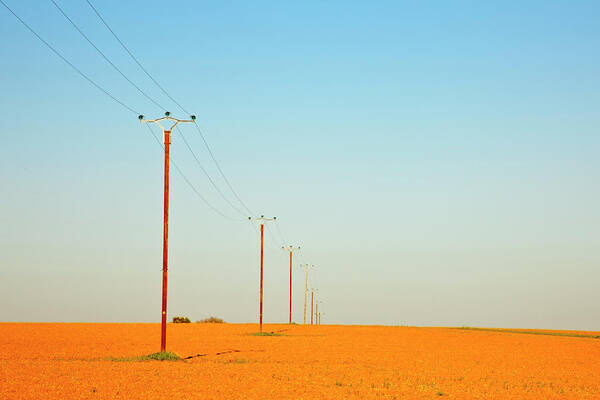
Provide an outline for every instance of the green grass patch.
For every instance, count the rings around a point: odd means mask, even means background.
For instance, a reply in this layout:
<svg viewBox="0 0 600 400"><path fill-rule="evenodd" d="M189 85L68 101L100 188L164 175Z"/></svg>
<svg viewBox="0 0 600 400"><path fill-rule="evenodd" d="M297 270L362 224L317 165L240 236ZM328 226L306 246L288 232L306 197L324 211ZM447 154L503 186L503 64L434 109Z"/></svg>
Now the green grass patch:
<svg viewBox="0 0 600 400"><path fill-rule="evenodd" d="M456 329L464 330L485 331L491 332L512 333L522 334L554 336L583 338L600 339L600 335L583 334L563 332L532 331L526 330L505 329L495 328L488 328L466 327L457 327Z"/></svg>
<svg viewBox="0 0 600 400"><path fill-rule="evenodd" d="M253 336L285 336L284 334L273 332L256 332L251 334Z"/></svg>
<svg viewBox="0 0 600 400"><path fill-rule="evenodd" d="M180 361L183 359L175 353L171 352L159 352L152 354L134 357L112 357L101 359L99 360L103 360L117 362L132 362L155 361Z"/></svg>
<svg viewBox="0 0 600 400"><path fill-rule="evenodd" d="M236 358L237 359L227 360L224 362L227 364L245 364L249 363L249 360Z"/></svg>
<svg viewBox="0 0 600 400"><path fill-rule="evenodd" d="M223 319L217 317L211 316L211 317L196 321L196 323L225 323Z"/></svg>

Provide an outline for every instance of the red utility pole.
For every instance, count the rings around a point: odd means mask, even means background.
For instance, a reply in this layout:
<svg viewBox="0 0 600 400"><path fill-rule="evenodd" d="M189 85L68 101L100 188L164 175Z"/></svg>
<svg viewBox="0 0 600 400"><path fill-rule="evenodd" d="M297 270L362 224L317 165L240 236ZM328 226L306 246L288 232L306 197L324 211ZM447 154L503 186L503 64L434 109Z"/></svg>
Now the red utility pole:
<svg viewBox="0 0 600 400"><path fill-rule="evenodd" d="M296 251L300 250L300 247L294 247L290 245L286 247L284 246L281 248L289 252L289 324L293 323L292 322L292 274L293 256L293 252Z"/></svg>
<svg viewBox="0 0 600 400"><path fill-rule="evenodd" d="M321 304L321 310L322 310L322 306L323 302L320 300L317 301L317 306L316 317L317 325L319 325L321 324L321 320L322 312L323 311L318 311L318 305Z"/></svg>
<svg viewBox="0 0 600 400"><path fill-rule="evenodd" d="M138 117L140 122L153 123L157 124L163 132L164 136L164 204L163 227L163 252L162 275L162 295L161 330L161 352L166 351L166 334L167 312L167 287L168 265L168 224L169 202L169 167L171 136L171 131L177 124L186 122L193 123L196 117L192 115L190 120L182 120L170 117L170 113L165 111L165 117L152 120L145 120L143 114ZM164 129L160 123L163 120L169 120L174 122L172 126L168 129Z"/></svg>
<svg viewBox="0 0 600 400"><path fill-rule="evenodd" d="M314 316L315 324L318 324L318 317L317 319L318 314L319 298L319 292L318 288L312 290L313 295L316 293L315 299L314 304L315 302L315 307ZM311 298L311 313L312 311L312 296ZM311 322L313 316L311 314Z"/></svg>
<svg viewBox="0 0 600 400"><path fill-rule="evenodd" d="M265 224L261 223L260 228L261 238L260 261L260 319L259 317L260 332L262 332L263 318L263 271L264 237L264 225Z"/></svg>
<svg viewBox="0 0 600 400"><path fill-rule="evenodd" d="M289 254L290 263L289 270L289 324L293 323L292 322L292 255L292 251L290 251Z"/></svg>
<svg viewBox="0 0 600 400"><path fill-rule="evenodd" d="M270 218L266 218L262 214L261 217L255 219L261 221L260 226L261 243L260 252L260 295L259 318L259 327L261 334L263 330L263 268L264 243L264 223L268 221L272 221L276 220L276 217ZM252 220L252 216L247 219Z"/></svg>
<svg viewBox="0 0 600 400"><path fill-rule="evenodd" d="M163 230L163 259L162 282L162 304L161 327L161 352L165 352L166 345L167 295L168 247L168 222L169 200L169 162L170 136L171 132L165 129L164 134L164 207Z"/></svg>
<svg viewBox="0 0 600 400"><path fill-rule="evenodd" d="M311 288L311 325L313 325L314 307L314 292Z"/></svg>

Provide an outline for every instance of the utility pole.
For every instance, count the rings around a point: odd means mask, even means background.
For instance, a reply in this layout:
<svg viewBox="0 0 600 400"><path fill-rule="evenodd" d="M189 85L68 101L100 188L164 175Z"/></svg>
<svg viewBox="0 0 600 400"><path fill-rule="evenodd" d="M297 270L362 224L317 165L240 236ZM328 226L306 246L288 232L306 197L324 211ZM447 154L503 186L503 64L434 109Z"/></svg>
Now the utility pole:
<svg viewBox="0 0 600 400"><path fill-rule="evenodd" d="M167 309L167 282L168 260L168 224L169 202L169 152L171 141L171 131L178 123L194 123L196 117L192 115L190 120L183 120L170 117L168 110L163 117L151 120L145 120L143 115L139 115L138 120L142 123L155 123L163 131L164 141L164 204L163 227L163 258L162 281L162 303L161 326L161 352L165 352L166 348L166 331ZM174 123L167 129L163 128L160 122L164 120L172 121Z"/></svg>
<svg viewBox="0 0 600 400"><path fill-rule="evenodd" d="M318 292L318 288L314 289L313 288L313 293L315 293L315 310L314 312L315 324L318 324L318 317L317 319L318 314L319 300ZM312 310L312 298L311 300L311 312ZM312 323L312 315L311 317L311 325Z"/></svg>
<svg viewBox="0 0 600 400"><path fill-rule="evenodd" d="M269 218L265 218L263 214L258 218L254 219L260 221L261 247L260 245L260 297L259 320L260 331L262 334L263 328L262 329L263 322L263 266L264 244L264 224L269 221L275 221L277 217ZM248 217L249 221L253 217Z"/></svg>
<svg viewBox="0 0 600 400"><path fill-rule="evenodd" d="M320 325L321 323L321 319L322 311L320 311L319 312L317 307L317 309L317 317L316 315L317 321L317 325ZM321 304L321 310L322 310L322 305L323 303L320 299L317 303L317 305Z"/></svg>
<svg viewBox="0 0 600 400"><path fill-rule="evenodd" d="M303 324L306 325L307 307L307 297L309 289L308 288L308 272L309 268L314 267L314 265L305 264L303 265L299 265L305 269L305 279L304 300L304 307L303 320Z"/></svg>
<svg viewBox="0 0 600 400"><path fill-rule="evenodd" d="M289 324L293 323L292 322L292 259L294 251L299 251L301 247L295 247L290 245L286 247L282 245L282 249L289 252Z"/></svg>
<svg viewBox="0 0 600 400"><path fill-rule="evenodd" d="M314 289L311 289L311 325L313 325L314 307Z"/></svg>

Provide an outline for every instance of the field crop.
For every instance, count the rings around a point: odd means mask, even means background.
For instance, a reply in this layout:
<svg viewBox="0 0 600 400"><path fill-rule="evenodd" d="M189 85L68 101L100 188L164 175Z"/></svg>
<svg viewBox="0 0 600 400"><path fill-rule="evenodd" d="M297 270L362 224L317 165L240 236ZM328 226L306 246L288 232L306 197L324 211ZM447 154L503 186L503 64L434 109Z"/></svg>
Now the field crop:
<svg viewBox="0 0 600 400"><path fill-rule="evenodd" d="M256 336L257 326L240 324L168 324L167 349L185 359L166 361L156 361L146 356L158 351L160 330L159 324L64 324L4 323L0 326L0 399L346 399L600 399L600 340L590 337L575 337L466 329L364 326L338 326L266 325L266 330L278 335ZM597 336L598 332L576 332L585 335Z"/></svg>

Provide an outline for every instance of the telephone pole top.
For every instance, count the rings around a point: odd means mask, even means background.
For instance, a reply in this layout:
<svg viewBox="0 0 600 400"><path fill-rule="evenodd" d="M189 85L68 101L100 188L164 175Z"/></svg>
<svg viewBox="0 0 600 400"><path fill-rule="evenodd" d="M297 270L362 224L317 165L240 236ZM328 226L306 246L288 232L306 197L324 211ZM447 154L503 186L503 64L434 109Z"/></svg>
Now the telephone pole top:
<svg viewBox="0 0 600 400"><path fill-rule="evenodd" d="M178 119L170 116L170 112L166 111L164 117L159 118L155 119L145 119L145 115L139 115L138 118L141 123L154 123L164 132L171 132L174 127L180 123L195 123L196 117L195 115L191 115L189 120ZM167 130L161 125L160 121L172 121L173 123Z"/></svg>

